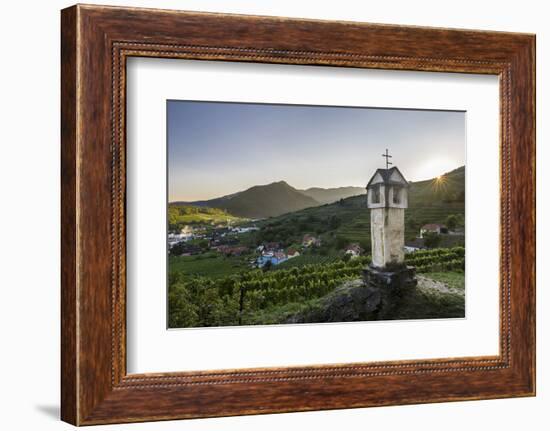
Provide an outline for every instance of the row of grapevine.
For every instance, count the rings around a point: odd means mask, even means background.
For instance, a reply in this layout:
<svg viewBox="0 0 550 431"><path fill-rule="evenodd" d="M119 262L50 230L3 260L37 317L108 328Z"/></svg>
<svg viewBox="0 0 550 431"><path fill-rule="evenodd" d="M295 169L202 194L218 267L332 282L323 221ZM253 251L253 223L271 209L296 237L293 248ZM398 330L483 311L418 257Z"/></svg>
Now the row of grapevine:
<svg viewBox="0 0 550 431"><path fill-rule="evenodd" d="M179 274L172 276L169 281L169 289L170 327L205 326L222 326L244 324L243 318L256 312L276 306L306 301L325 296L346 280L361 277L364 266L370 263L370 255L346 261L340 260L324 264L313 264L281 270L271 271L253 270L217 279ZM464 270L464 249L460 247L451 249L442 249L422 251L406 255L406 264L415 266L418 272Z"/></svg>
<svg viewBox="0 0 550 431"><path fill-rule="evenodd" d="M463 271L465 266L464 258L460 259L456 259L424 265L415 267L418 273L429 272L433 272L456 271Z"/></svg>
<svg viewBox="0 0 550 431"><path fill-rule="evenodd" d="M444 249L424 250L409 254L406 257L406 263L409 265L415 266L418 273L427 272L445 271L460 270L464 270L465 262L465 251L464 247L453 247L455 248Z"/></svg>
<svg viewBox="0 0 550 431"><path fill-rule="evenodd" d="M465 253L465 248L460 246L450 248L441 248L433 249L419 250L415 252L408 254L406 258L413 258L431 256L437 256L446 255L450 253L455 254L458 256L463 257Z"/></svg>

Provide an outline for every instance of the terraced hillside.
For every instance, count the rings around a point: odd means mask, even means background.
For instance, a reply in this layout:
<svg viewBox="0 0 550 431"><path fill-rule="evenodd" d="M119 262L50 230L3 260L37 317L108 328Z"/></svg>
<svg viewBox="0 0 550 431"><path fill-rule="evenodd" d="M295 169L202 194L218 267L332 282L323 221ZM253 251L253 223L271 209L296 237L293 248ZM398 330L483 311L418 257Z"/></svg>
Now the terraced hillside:
<svg viewBox="0 0 550 431"><path fill-rule="evenodd" d="M366 194L345 199L335 203L314 207L268 219L262 222L262 229L259 234L261 240L278 241L288 245L298 242L305 233L310 233L320 235L326 245L343 244L353 242L359 242L366 250L370 249L370 216L366 203ZM406 240L414 239L418 234L421 226L428 223L437 223L444 224L449 215L458 215L464 217L465 213L464 197L465 193L465 168L462 167L436 178L420 182L411 183L409 191L409 207L405 212L405 230Z"/></svg>

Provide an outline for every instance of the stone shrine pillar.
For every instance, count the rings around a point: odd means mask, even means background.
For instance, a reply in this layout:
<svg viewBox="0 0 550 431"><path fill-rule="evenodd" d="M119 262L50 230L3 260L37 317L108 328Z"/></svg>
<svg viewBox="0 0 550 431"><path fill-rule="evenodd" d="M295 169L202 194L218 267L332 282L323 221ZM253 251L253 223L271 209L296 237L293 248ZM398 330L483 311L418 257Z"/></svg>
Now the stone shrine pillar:
<svg viewBox="0 0 550 431"><path fill-rule="evenodd" d="M378 169L367 184L367 205L371 214L371 250L372 262L364 271L364 277L367 284L397 288L416 285L415 272L414 267L407 267L404 262L404 237L405 233L404 218L405 210L408 206L408 183L397 167Z"/></svg>

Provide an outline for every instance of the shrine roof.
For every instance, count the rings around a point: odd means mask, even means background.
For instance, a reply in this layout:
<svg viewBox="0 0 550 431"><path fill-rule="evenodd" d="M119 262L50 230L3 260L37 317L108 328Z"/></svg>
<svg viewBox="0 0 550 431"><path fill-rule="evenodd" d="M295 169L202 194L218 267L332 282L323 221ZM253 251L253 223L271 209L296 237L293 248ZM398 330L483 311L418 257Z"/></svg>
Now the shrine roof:
<svg viewBox="0 0 550 431"><path fill-rule="evenodd" d="M366 187L368 189L372 185L377 184L394 185L398 185L408 187L409 184L403 175L396 166L388 169L377 169L369 181ZM378 175L380 176L381 180L374 182ZM396 179L394 173L398 173L398 179Z"/></svg>

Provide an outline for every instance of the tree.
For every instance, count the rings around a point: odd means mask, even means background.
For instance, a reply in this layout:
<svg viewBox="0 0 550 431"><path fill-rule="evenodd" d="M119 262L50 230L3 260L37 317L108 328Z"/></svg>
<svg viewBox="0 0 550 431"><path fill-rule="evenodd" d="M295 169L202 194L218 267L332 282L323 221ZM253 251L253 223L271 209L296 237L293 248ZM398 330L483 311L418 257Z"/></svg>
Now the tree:
<svg viewBox="0 0 550 431"><path fill-rule="evenodd" d="M184 252L186 248L186 244L183 242L179 242L172 246L172 247L170 250L170 254L176 256L180 255Z"/></svg>
<svg viewBox="0 0 550 431"><path fill-rule="evenodd" d="M312 214L309 214L306 219L307 222L310 223L315 223L319 222L319 221L318 217Z"/></svg>
<svg viewBox="0 0 550 431"><path fill-rule="evenodd" d="M193 327L200 323L198 319L197 307L192 302L190 293L181 282L169 286L169 327L172 328Z"/></svg>
<svg viewBox="0 0 550 431"><path fill-rule="evenodd" d="M429 232L424 235L424 245L429 248L436 248L440 245L441 241L441 236L438 234L434 232Z"/></svg>
<svg viewBox="0 0 550 431"><path fill-rule="evenodd" d="M335 244L337 249L342 249L346 247L348 245L349 241L348 239L344 237L339 236L336 238L336 242Z"/></svg>
<svg viewBox="0 0 550 431"><path fill-rule="evenodd" d="M329 222L328 224L330 229L333 230L337 229L340 225L341 223L341 219L338 217L334 215L329 218Z"/></svg>
<svg viewBox="0 0 550 431"><path fill-rule="evenodd" d="M457 216L453 214L452 214L448 216L446 220L446 224L449 229L453 231L455 230L459 222Z"/></svg>
<svg viewBox="0 0 550 431"><path fill-rule="evenodd" d="M197 299L197 312L201 326L211 327L212 326L219 326L223 324L224 310L224 304L218 293L217 289L211 286L207 286L204 290L200 292L200 295Z"/></svg>

